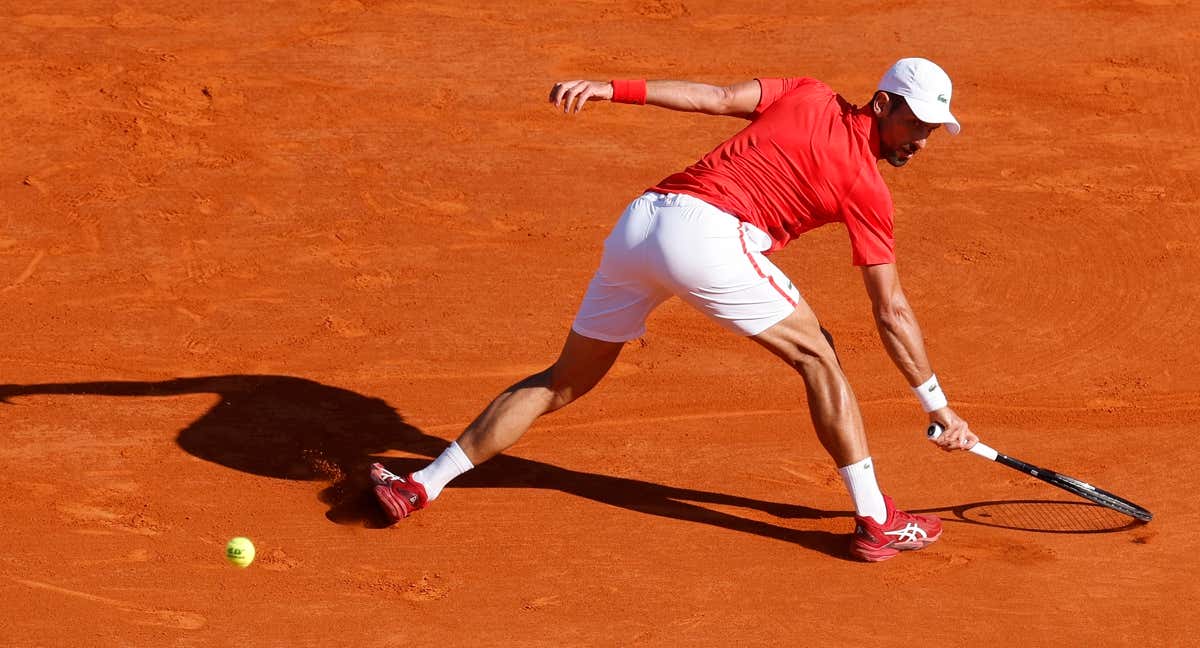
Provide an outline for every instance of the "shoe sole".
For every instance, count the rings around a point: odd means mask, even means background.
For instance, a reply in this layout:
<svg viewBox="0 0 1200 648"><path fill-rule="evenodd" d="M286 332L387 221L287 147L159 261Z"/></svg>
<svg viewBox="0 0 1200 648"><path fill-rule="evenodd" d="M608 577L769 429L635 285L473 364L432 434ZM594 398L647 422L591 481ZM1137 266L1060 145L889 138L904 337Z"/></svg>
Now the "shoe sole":
<svg viewBox="0 0 1200 648"><path fill-rule="evenodd" d="M391 488L391 483L402 478L390 472L381 463L372 463L370 471L370 478L374 485L374 494L393 524L405 519L412 512L411 505L402 497L397 495Z"/></svg>
<svg viewBox="0 0 1200 648"><path fill-rule="evenodd" d="M373 490L377 499L393 523L396 523L408 516L409 511L403 498L397 496L388 485L376 485Z"/></svg>
<svg viewBox="0 0 1200 648"><path fill-rule="evenodd" d="M921 549L937 541L941 535L941 531L937 535L918 542L895 542L876 548L863 548L856 546L852 547L852 555L868 562L881 562L894 557L903 551L913 551Z"/></svg>

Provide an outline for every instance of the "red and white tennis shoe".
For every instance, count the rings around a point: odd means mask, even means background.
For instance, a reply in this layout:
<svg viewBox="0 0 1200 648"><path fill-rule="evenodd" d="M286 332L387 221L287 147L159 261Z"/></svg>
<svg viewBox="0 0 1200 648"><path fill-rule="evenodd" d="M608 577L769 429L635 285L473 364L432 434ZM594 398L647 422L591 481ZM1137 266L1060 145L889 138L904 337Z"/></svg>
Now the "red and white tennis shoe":
<svg viewBox="0 0 1200 648"><path fill-rule="evenodd" d="M370 478L375 485L373 490L377 499L393 523L398 522L418 510L425 508L428 504L428 498L424 486L413 480L411 474L403 477L390 472L378 462L371 465Z"/></svg>
<svg viewBox="0 0 1200 648"><path fill-rule="evenodd" d="M887 560L902 551L915 550L920 549L938 540L942 531L942 524L937 516L912 514L896 509L891 498L884 494L884 499L888 513L888 519L882 524L869 517L855 516L856 527L851 544L851 553L854 557L871 562Z"/></svg>

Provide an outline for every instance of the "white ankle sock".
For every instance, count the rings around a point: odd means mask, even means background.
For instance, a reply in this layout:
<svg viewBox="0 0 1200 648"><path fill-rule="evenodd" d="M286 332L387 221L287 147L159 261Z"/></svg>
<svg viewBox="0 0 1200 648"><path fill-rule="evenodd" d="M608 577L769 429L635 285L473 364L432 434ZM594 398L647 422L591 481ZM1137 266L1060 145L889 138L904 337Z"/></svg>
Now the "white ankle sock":
<svg viewBox="0 0 1200 648"><path fill-rule="evenodd" d="M849 492L855 504L857 514L862 517L870 517L881 523L885 522L887 517L886 505L877 483L871 458L868 457L858 462L838 469Z"/></svg>
<svg viewBox="0 0 1200 648"><path fill-rule="evenodd" d="M448 483L455 478L473 468L474 466L458 444L454 441L441 455L425 468L411 475L413 479L424 486L429 500L431 501L437 498Z"/></svg>

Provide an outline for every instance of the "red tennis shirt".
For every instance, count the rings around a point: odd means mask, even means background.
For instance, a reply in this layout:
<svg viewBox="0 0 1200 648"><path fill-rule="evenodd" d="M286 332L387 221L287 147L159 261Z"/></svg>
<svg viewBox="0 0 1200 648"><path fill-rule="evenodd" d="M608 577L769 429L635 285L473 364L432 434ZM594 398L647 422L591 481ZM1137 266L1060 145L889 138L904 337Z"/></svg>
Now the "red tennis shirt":
<svg viewBox="0 0 1200 648"><path fill-rule="evenodd" d="M748 126L682 172L667 177L649 191L693 195L767 232L774 241L770 251L776 251L804 232L832 222L844 222L849 235L853 264L860 266L895 262L892 197L877 167L879 143L873 115L852 105L822 82L808 78L781 79L760 79L761 97Z"/></svg>

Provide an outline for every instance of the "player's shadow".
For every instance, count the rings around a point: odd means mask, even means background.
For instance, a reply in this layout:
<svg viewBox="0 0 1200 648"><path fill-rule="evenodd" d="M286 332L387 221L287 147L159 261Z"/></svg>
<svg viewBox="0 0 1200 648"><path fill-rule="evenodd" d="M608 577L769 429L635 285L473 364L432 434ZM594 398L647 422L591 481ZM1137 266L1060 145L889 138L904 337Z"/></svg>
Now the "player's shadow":
<svg viewBox="0 0 1200 648"><path fill-rule="evenodd" d="M0 403L24 395L78 395L156 397L203 393L218 395L217 404L177 434L179 446L192 455L236 470L268 477L329 482L318 497L329 506L326 518L338 523L382 527L386 522L369 491L368 466L380 453L397 450L432 458L443 450L448 441L427 434L405 422L401 414L383 400L298 377L267 375L229 375L175 379L155 382L115 381L0 386ZM852 512L821 510L798 505L765 501L722 493L673 487L644 481L573 470L533 460L501 455L456 480L450 488L540 488L557 490L619 508L744 532L794 543L835 556L844 557L847 536L818 530L798 530L705 508L705 504L753 509L784 519L850 518ZM406 473L421 468L428 460L385 458L384 463L395 472Z"/></svg>

